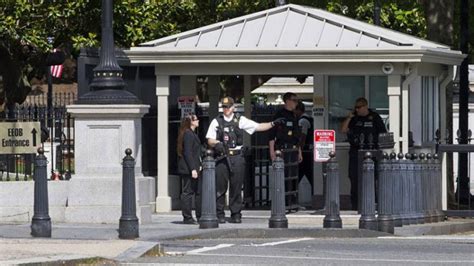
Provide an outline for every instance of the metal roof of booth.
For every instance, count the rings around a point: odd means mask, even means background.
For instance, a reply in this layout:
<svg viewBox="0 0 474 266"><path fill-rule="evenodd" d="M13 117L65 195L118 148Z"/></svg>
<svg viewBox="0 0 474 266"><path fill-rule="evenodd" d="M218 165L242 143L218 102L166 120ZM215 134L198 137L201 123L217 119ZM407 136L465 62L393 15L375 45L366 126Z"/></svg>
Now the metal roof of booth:
<svg viewBox="0 0 474 266"><path fill-rule="evenodd" d="M405 34L318 9L299 5L289 4L217 23L144 43L137 47L132 47L127 53L134 62L141 63L164 62L217 62L223 60L233 60L254 62L275 59L279 61L339 61L361 61L426 62L456 64L464 57L459 51L451 50L448 46L428 41Z"/></svg>

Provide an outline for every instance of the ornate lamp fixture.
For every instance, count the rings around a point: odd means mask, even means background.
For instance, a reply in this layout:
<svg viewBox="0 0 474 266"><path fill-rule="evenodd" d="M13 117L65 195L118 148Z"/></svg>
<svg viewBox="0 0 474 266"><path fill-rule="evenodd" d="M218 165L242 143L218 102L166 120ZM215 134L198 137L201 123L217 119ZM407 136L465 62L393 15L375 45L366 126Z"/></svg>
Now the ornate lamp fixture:
<svg viewBox="0 0 474 266"><path fill-rule="evenodd" d="M102 6L101 27L102 33L99 63L93 70L93 79L90 85L91 91L79 97L77 104L137 104L141 102L135 95L123 89L126 85L123 79L123 70L118 64L115 55L113 32L113 0L102 0Z"/></svg>

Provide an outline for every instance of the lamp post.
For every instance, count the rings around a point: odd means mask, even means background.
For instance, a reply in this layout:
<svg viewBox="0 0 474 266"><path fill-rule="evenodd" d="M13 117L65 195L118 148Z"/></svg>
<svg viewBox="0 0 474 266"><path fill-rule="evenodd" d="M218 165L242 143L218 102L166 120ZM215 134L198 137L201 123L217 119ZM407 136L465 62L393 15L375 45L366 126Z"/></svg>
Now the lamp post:
<svg viewBox="0 0 474 266"><path fill-rule="evenodd" d="M113 33L113 0L102 0L102 4L101 27L102 33L100 53L99 62L98 66L93 69L93 79L89 86L90 86L91 91L79 97L77 104L137 104L141 102L135 95L123 89L126 85L123 79L123 71L118 64L115 55L115 51Z"/></svg>

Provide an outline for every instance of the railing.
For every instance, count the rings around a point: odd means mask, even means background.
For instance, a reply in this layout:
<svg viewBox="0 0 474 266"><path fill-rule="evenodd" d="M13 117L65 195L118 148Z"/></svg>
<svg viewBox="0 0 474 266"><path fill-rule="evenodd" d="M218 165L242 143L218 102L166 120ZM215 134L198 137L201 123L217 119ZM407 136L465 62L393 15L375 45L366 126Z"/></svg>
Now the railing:
<svg viewBox="0 0 474 266"><path fill-rule="evenodd" d="M439 129L436 133L436 141L437 143L436 148L439 153L447 153L458 154L458 163L459 161L459 155L463 154L467 155L467 169L462 169L463 165L458 164L458 175L455 180L456 187L454 204L448 204L448 209L445 213L449 216L458 217L474 217L474 198L471 192L471 176L470 157L471 153L474 153L474 144L470 144L472 133L470 129L468 132L468 144L449 144L449 131L446 135L445 144L442 144ZM457 134L457 140L459 143L460 137L460 132L458 129Z"/></svg>
<svg viewBox="0 0 474 266"><path fill-rule="evenodd" d="M40 122L42 134L50 134L42 137L42 147L49 146L50 150L50 154L51 170L50 179L61 180L69 180L74 170L74 119L67 112L66 105L73 103L77 96L72 93L55 93L53 99L53 104L50 110L48 110L47 103L47 97L43 95L28 96L24 103L16 106L4 112L0 113L0 121L13 121L24 122L35 121ZM34 161L34 154L9 154L7 155L0 155L0 181L26 181L33 179ZM43 141L49 139L49 143Z"/></svg>

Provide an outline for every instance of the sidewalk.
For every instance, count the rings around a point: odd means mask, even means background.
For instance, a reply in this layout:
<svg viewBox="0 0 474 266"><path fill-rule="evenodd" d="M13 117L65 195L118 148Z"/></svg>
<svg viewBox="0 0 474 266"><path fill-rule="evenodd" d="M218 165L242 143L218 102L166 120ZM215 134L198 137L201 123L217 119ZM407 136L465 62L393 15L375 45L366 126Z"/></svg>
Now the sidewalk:
<svg viewBox="0 0 474 266"><path fill-rule="evenodd" d="M286 215L290 224L288 230L268 229L269 211L243 211L243 224L220 224L218 229L199 229L198 225L186 225L181 223L182 219L179 210L163 214L154 214L152 224L140 225L140 238L136 240L118 240L118 224L55 224L53 220L52 238L34 238L30 236L30 224L0 224L0 264L23 264L51 262L92 262L129 261L141 256L147 252L163 253L160 242L167 239L224 238L237 238L241 237L254 238L266 238L307 236L320 237L369 237L386 236L387 234L375 231L359 230L358 225L359 216L354 212L343 212L341 216L344 229L322 230L322 223L324 216L311 211L302 211ZM397 229L394 235L400 235L445 234L474 231L474 220L455 220L443 223L420 225L414 225Z"/></svg>

